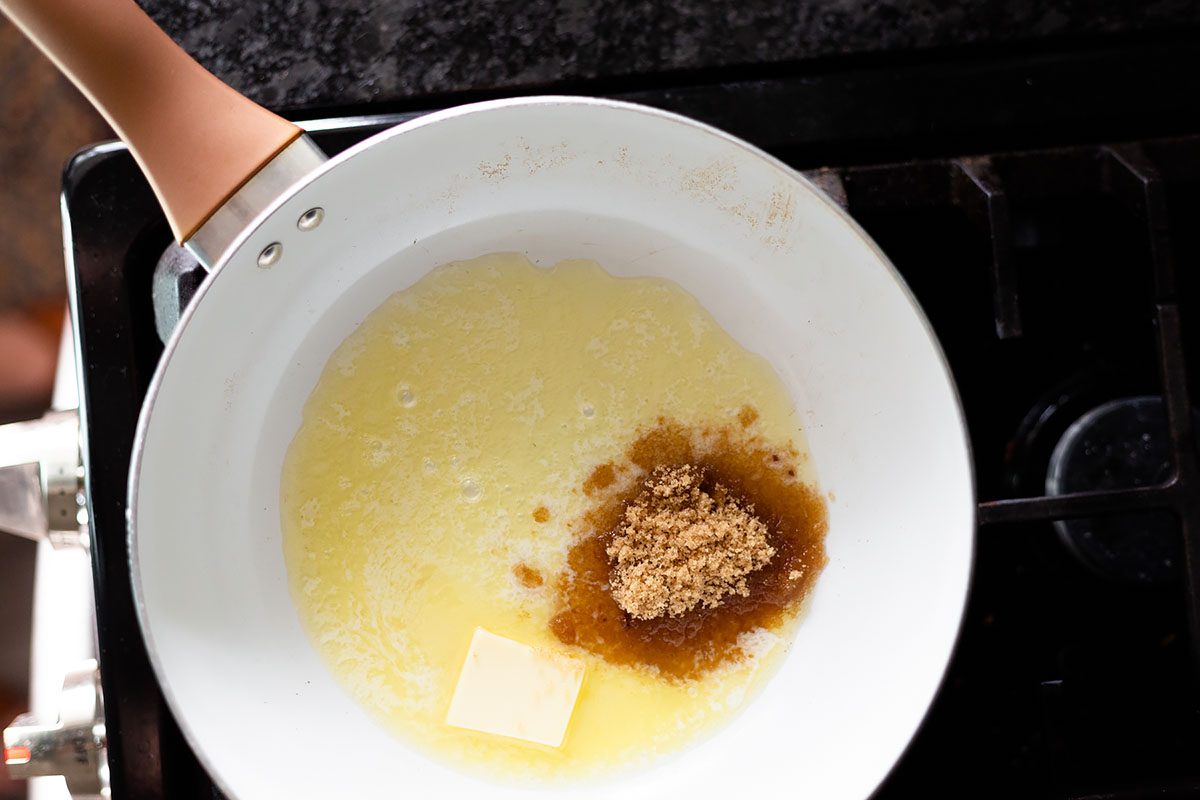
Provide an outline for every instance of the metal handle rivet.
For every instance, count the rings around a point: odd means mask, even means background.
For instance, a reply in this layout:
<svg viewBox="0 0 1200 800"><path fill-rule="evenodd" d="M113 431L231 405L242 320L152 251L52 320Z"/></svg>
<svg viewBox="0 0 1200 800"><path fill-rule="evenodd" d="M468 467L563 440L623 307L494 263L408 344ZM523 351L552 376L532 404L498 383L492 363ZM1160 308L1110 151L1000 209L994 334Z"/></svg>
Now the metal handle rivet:
<svg viewBox="0 0 1200 800"><path fill-rule="evenodd" d="M300 216L297 223L298 229L302 231L310 231L318 227L324 219L324 210L320 207L315 207L310 209Z"/></svg>
<svg viewBox="0 0 1200 800"><path fill-rule="evenodd" d="M279 261L282 255L283 250L282 243L275 242L270 244L262 250L257 259L257 265L261 268L269 268Z"/></svg>

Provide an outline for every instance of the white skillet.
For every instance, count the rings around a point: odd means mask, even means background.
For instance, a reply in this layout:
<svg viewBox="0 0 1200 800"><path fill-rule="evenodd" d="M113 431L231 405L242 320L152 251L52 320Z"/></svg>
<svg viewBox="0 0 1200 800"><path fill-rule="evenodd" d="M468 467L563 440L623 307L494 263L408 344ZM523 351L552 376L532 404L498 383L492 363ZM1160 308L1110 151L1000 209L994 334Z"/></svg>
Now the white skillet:
<svg viewBox="0 0 1200 800"><path fill-rule="evenodd" d="M783 791L794 797L865 798L883 779L915 733L938 687L954 645L970 580L975 506L965 426L947 366L927 323L887 259L852 220L794 171L743 142L686 118L643 107L600 100L549 97L475 104L427 116L380 134L327 162L290 125L233 92L194 64L128 0L0 0L5 9L105 112L147 171L178 236L214 268L167 345L140 417L130 481L131 567L140 620L157 678L188 742L222 790L234 798L543 796L547 792L504 787L450 770L408 749L376 724L339 689L301 630L285 581L278 508L280 466L305 401L330 353L380 301L443 262L499 251L521 251L545 266L565 257L594 258L613 274L667 276L689 290L741 344L769 360L792 393L829 506L828 562L787 660L759 697L721 731L648 770L552 792L578 797L696 798ZM154 104L170 91L165 118L132 94Z"/></svg>

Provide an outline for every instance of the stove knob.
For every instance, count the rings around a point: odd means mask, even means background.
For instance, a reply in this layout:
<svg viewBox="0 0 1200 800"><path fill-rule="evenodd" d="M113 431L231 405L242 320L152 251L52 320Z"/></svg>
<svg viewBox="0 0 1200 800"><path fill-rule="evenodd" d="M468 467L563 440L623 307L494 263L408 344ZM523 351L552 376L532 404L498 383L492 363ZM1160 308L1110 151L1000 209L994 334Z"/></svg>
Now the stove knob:
<svg viewBox="0 0 1200 800"><path fill-rule="evenodd" d="M11 778L16 779L55 775L63 775L72 798L110 798L109 780L103 707L97 662L90 658L66 676L61 697L59 719L52 723L43 723L30 714L19 716L4 732L5 763Z"/></svg>

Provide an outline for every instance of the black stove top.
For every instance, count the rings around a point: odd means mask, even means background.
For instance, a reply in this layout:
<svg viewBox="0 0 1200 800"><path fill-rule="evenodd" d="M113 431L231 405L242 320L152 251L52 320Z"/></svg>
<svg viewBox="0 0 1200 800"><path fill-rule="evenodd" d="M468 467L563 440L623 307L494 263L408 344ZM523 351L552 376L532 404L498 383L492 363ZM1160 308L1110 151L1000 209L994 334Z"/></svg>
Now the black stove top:
<svg viewBox="0 0 1200 800"><path fill-rule="evenodd" d="M1122 41L1081 51L932 54L915 63L858 63L839 69L711 82L675 75L668 83L584 88L689 114L749 139L803 170L850 210L895 263L930 318L949 359L967 414L980 499L976 571L959 645L939 694L919 734L877 797L936 795L1102 798L1200 795L1200 473L1189 396L1196 393L1198 334L1200 241L1200 41L1182 40ZM133 611L125 534L127 472L137 413L161 350L150 300L150 274L171 236L152 196L123 146L84 150L67 167L64 194L72 305L81 343L86 476L97 592L99 642L114 797L191 798L220 796L185 744L154 680ZM395 115L322 124L314 138L330 154L417 112L403 108Z"/></svg>

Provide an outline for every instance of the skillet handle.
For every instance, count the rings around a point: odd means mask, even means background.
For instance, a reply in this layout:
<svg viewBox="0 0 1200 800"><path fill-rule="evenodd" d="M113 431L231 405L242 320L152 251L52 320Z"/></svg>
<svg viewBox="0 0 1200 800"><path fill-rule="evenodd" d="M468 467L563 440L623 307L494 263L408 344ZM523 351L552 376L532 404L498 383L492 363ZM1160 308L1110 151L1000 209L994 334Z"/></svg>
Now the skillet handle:
<svg viewBox="0 0 1200 800"><path fill-rule="evenodd" d="M216 78L185 53L131 0L0 0L0 7L88 98L127 144L155 192L178 241L185 242L230 197L262 167L303 133L298 127L249 100Z"/></svg>

